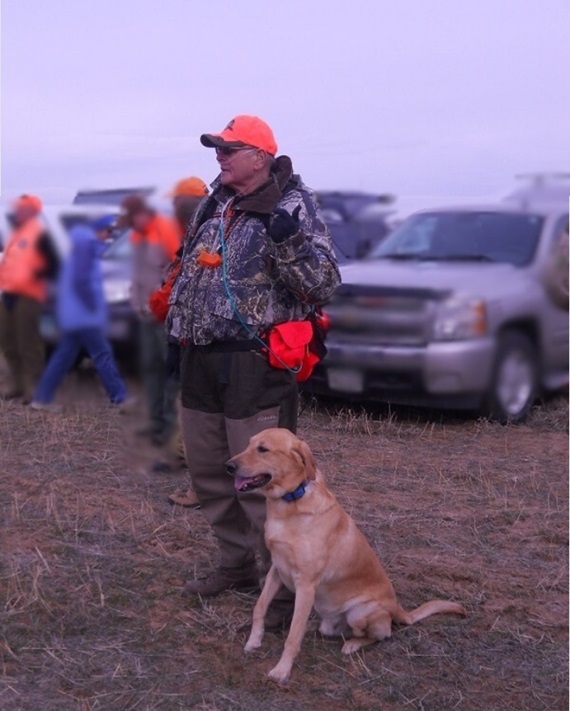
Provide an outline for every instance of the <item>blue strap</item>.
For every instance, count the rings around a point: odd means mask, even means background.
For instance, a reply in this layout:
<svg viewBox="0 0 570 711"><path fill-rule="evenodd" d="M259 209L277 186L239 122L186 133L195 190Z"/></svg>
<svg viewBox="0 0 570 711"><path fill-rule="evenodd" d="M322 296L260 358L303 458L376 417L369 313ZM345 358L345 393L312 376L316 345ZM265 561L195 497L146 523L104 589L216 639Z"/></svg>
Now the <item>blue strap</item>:
<svg viewBox="0 0 570 711"><path fill-rule="evenodd" d="M292 492L287 493L281 498L286 501L290 502L298 499L304 496L307 487L309 482L308 481L304 481Z"/></svg>

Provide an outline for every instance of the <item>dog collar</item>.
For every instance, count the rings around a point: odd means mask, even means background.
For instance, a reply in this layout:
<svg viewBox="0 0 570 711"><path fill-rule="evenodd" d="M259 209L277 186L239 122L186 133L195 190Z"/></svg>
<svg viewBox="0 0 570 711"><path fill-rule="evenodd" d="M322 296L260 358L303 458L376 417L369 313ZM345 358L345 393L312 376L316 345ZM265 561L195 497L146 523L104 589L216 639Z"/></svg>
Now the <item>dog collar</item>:
<svg viewBox="0 0 570 711"><path fill-rule="evenodd" d="M296 500L304 496L307 487L309 482L306 480L300 484L294 491L286 493L282 498L284 500L288 502Z"/></svg>

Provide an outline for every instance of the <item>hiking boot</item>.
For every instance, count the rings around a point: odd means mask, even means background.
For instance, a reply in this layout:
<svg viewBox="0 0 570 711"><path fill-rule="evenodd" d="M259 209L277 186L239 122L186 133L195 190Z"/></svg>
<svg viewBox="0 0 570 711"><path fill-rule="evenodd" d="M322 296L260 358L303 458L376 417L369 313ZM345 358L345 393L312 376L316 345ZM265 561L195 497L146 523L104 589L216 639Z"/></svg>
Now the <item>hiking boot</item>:
<svg viewBox="0 0 570 711"><path fill-rule="evenodd" d="M29 404L30 407L35 410L45 412L51 414L60 414L63 410L62 406L58 405L54 403L48 403L37 401L32 401Z"/></svg>
<svg viewBox="0 0 570 711"><path fill-rule="evenodd" d="M135 396L128 396L120 402L111 403L113 407L117 409L120 414L129 414L135 411L139 404L138 398Z"/></svg>
<svg viewBox="0 0 570 711"><path fill-rule="evenodd" d="M167 461L162 459L158 459L153 462L150 468L151 473L156 474L171 474L175 473L176 469L173 464Z"/></svg>
<svg viewBox="0 0 570 711"><path fill-rule="evenodd" d="M224 568L220 567L213 575L205 579L188 581L185 585L182 591L183 596L197 595L205 598L214 597L228 590L238 590L244 592L254 592L259 590L259 584L257 575L253 568Z"/></svg>
<svg viewBox="0 0 570 711"><path fill-rule="evenodd" d="M193 489L189 488L190 489L178 489L172 494L168 496L168 504L175 505L187 508L201 508L196 494Z"/></svg>
<svg viewBox="0 0 570 711"><path fill-rule="evenodd" d="M293 598L289 599L275 599L271 602L265 617L264 624L265 629L269 631L278 631L286 629L290 626L293 616L295 600Z"/></svg>

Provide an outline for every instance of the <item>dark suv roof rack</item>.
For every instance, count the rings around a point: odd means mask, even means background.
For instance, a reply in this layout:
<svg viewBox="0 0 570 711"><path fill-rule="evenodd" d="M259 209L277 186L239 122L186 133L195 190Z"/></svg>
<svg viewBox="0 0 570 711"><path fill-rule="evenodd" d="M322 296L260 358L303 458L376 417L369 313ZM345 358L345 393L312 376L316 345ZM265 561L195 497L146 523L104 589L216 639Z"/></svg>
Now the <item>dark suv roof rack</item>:
<svg viewBox="0 0 570 711"><path fill-rule="evenodd" d="M155 192L155 187L133 187L129 188L121 188L94 190L88 189L78 191L73 200L73 204L97 204L120 205L125 197L135 193L147 197Z"/></svg>

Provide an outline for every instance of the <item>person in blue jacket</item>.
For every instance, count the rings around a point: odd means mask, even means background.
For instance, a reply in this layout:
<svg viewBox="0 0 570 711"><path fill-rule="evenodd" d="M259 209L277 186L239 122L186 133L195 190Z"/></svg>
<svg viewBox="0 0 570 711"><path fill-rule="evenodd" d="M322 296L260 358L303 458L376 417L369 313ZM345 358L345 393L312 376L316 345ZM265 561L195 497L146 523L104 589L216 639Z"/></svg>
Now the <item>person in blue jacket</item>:
<svg viewBox="0 0 570 711"><path fill-rule="evenodd" d="M35 410L57 411L61 409L52 403L59 384L76 361L82 349L87 351L99 375L111 403L119 405L128 399L127 389L117 367L111 346L106 335L107 309L104 296L100 258L112 224L112 216L105 216L89 224L77 224L70 229L71 250L65 261L59 278L56 301L56 314L61 335L60 339L39 380L30 406Z"/></svg>

